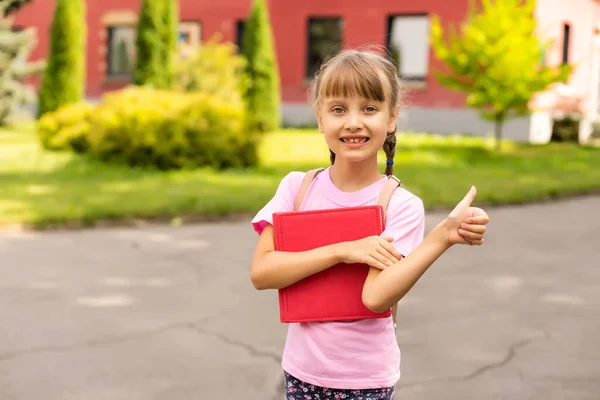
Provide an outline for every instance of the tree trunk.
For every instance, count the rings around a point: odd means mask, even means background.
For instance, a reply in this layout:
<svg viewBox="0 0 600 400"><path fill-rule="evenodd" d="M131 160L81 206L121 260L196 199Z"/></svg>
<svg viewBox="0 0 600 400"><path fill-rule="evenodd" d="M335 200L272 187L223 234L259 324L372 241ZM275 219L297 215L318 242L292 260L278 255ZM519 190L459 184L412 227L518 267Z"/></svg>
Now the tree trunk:
<svg viewBox="0 0 600 400"><path fill-rule="evenodd" d="M496 118L494 122L495 143L495 149L496 151L500 151L501 147L502 131L504 122L504 118Z"/></svg>

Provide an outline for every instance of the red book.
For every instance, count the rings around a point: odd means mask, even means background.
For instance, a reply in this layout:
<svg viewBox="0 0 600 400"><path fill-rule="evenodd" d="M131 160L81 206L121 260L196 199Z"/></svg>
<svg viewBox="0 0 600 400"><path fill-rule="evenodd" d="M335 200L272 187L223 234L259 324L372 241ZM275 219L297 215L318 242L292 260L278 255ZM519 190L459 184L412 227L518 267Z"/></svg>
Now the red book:
<svg viewBox="0 0 600 400"><path fill-rule="evenodd" d="M362 302L362 292L364 283L370 268L367 264L349 264L341 263L304 279L279 291L280 318L283 323L298 322L335 321L390 317L390 310L380 313L371 312ZM352 241L375 235L381 235L384 229L383 210L382 205L308 211L273 213L273 222L275 238L275 249L279 251L298 252L346 241Z"/></svg>

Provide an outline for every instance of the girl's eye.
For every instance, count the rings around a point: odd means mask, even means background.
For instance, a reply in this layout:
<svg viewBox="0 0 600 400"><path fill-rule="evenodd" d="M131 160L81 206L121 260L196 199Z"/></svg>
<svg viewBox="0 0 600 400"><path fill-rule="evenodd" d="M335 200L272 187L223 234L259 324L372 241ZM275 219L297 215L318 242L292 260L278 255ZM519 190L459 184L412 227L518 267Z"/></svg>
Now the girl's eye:
<svg viewBox="0 0 600 400"><path fill-rule="evenodd" d="M339 107L334 107L332 110L332 112L337 113L342 113L344 111L343 108Z"/></svg>
<svg viewBox="0 0 600 400"><path fill-rule="evenodd" d="M371 113L371 112L375 112L376 110L376 108L372 106L367 106L366 108L365 106L365 111Z"/></svg>

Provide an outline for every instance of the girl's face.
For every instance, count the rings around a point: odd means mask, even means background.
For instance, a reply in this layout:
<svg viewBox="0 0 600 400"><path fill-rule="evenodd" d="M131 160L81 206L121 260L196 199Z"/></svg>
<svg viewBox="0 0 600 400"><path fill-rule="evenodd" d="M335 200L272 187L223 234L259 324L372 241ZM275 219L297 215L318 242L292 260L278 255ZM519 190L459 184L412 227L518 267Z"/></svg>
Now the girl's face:
<svg viewBox="0 0 600 400"><path fill-rule="evenodd" d="M358 162L369 159L377 158L377 152L382 148L388 132L394 131L399 108L392 110L388 102L372 100L359 96L351 97L331 97L320 99L317 113L319 129L324 135L327 145L336 155L336 161Z"/></svg>

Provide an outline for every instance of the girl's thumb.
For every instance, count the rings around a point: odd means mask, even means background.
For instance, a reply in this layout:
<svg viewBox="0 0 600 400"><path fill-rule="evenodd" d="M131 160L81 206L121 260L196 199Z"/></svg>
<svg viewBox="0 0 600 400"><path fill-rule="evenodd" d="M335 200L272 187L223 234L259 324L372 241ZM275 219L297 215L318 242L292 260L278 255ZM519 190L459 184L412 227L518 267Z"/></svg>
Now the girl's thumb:
<svg viewBox="0 0 600 400"><path fill-rule="evenodd" d="M382 238L386 240L389 242L393 242L394 240L394 238L390 236L386 236Z"/></svg>

